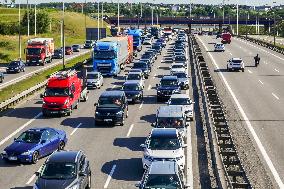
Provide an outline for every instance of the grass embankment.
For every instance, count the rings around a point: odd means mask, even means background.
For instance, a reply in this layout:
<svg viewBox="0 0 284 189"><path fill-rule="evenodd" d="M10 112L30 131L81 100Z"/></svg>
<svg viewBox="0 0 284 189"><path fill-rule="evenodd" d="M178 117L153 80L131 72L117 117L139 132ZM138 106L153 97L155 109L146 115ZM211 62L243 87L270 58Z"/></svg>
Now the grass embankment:
<svg viewBox="0 0 284 189"><path fill-rule="evenodd" d="M62 64L56 66L41 72L33 76L21 81L9 86L4 88L5 89L0 90L0 103L34 86L44 81L52 74L57 71L63 70L62 69ZM69 68L73 66L79 62L81 62L89 58L90 58L90 54L88 52L87 54L77 57L69 61L67 61L66 68Z"/></svg>
<svg viewBox="0 0 284 189"><path fill-rule="evenodd" d="M80 13L70 12L65 12L65 41L66 45L70 45L78 43L83 44L85 40L86 36L85 29L85 15ZM19 52L18 37L17 35L13 36L9 35L0 35L0 63L6 63L19 57ZM45 9L50 17L51 21L50 27L48 32L43 34L38 34L37 37L50 37L54 38L56 48L61 46L61 32L60 28L61 24L62 12L57 10L49 9ZM0 8L0 22L18 22L18 9L10 8ZM35 37L33 33L31 33L30 37L26 35L21 36L22 59L25 59L24 50L26 47L26 43L29 38L34 38ZM87 16L86 19L86 27L97 27L97 20L91 18ZM110 33L107 23L104 22L103 27L107 27L107 34L111 34ZM22 17L25 13L25 9L21 9ZM40 9L36 11L41 11ZM33 25L29 27L34 27ZM100 23L101 26L101 20Z"/></svg>

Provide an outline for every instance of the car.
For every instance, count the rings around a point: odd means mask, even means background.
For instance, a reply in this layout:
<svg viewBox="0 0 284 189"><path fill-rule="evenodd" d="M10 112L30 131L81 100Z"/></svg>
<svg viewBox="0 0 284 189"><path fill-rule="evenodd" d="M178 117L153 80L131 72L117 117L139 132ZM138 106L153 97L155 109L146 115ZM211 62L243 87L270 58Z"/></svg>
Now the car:
<svg viewBox="0 0 284 189"><path fill-rule="evenodd" d="M143 100L143 88L141 87L139 82L135 81L127 81L123 84L122 89L125 93L128 103L133 102L131 103L142 102Z"/></svg>
<svg viewBox="0 0 284 189"><path fill-rule="evenodd" d="M137 72L140 74L144 74L143 73L142 69L136 68L138 69L135 68L133 68L129 70L128 73L132 73Z"/></svg>
<svg viewBox="0 0 284 189"><path fill-rule="evenodd" d="M148 66L150 69L152 67L153 63L152 64L151 59L147 58L143 58L141 57L139 61L140 62L145 62Z"/></svg>
<svg viewBox="0 0 284 189"><path fill-rule="evenodd" d="M172 75L177 76L179 84L180 84L181 88L182 89L186 90L189 89L189 79L190 77L184 72L175 72L173 73L172 74Z"/></svg>
<svg viewBox="0 0 284 189"><path fill-rule="evenodd" d="M227 66L227 70L229 71L236 70L242 70L242 72L244 72L244 68L245 68L243 60L240 58L231 58L228 62Z"/></svg>
<svg viewBox="0 0 284 189"><path fill-rule="evenodd" d="M73 50L71 46L66 46L65 49L65 55L69 55L73 54Z"/></svg>
<svg viewBox="0 0 284 189"><path fill-rule="evenodd" d="M169 100L167 104L170 106L174 106L178 105L181 106L184 112L187 117L187 121L188 120L192 121L193 119L193 110L194 112L193 106L194 102L190 99L189 95L185 94L173 94Z"/></svg>
<svg viewBox="0 0 284 189"><path fill-rule="evenodd" d="M126 77L126 81L137 81L140 85L140 87L144 88L144 83L145 85L144 79L145 81L144 76L144 74L141 74L137 72L133 72L129 73Z"/></svg>
<svg viewBox="0 0 284 189"><path fill-rule="evenodd" d="M177 162L181 169L185 169L185 156L184 149L186 146L184 143L183 139L175 128L154 128L150 133L145 142L145 143L140 145L143 149L144 150L142 160L143 167L144 169L148 169L153 161L160 160L172 160Z"/></svg>
<svg viewBox="0 0 284 189"><path fill-rule="evenodd" d="M184 65L184 63L173 63L170 68L171 75L173 75L173 73L178 72L185 72L186 74L187 70L187 65Z"/></svg>
<svg viewBox="0 0 284 189"><path fill-rule="evenodd" d="M88 89L95 88L100 89L101 86L103 86L103 77L101 73L99 72L87 72L87 87Z"/></svg>
<svg viewBox="0 0 284 189"><path fill-rule="evenodd" d="M95 44L96 43L92 40L86 40L84 44L84 48L87 49L93 48Z"/></svg>
<svg viewBox="0 0 284 189"><path fill-rule="evenodd" d="M61 49L56 49L54 52L54 54L52 56L53 59L62 59L63 57L63 50Z"/></svg>
<svg viewBox="0 0 284 189"><path fill-rule="evenodd" d="M73 52L80 52L81 46L79 44L75 44L71 46L73 47L72 48Z"/></svg>
<svg viewBox="0 0 284 189"><path fill-rule="evenodd" d="M91 172L90 163L83 151L59 151L53 153L45 162L42 166L40 170L35 173L37 179L33 187L35 189L48 189L52 188L57 189L91 189L91 178L92 174Z"/></svg>
<svg viewBox="0 0 284 189"><path fill-rule="evenodd" d="M57 150L63 150L67 142L67 139L65 131L52 128L48 127L41 128L32 128L25 131L21 133L19 137L15 138L13 143L5 148L1 155L4 160L13 161L18 161L24 163L37 163L38 159L48 155L52 153Z"/></svg>
<svg viewBox="0 0 284 189"><path fill-rule="evenodd" d="M113 125L118 124L122 126L125 124L125 120L128 116L128 104L126 96L124 92L125 91L113 90L111 91L105 91L101 94L99 98L98 103L93 104L96 108L95 113L95 126L98 126L103 124L104 122L104 125Z"/></svg>
<svg viewBox="0 0 284 189"><path fill-rule="evenodd" d="M161 56L162 50L162 44L160 43L156 43L152 45L151 49L155 50L157 54L160 54Z"/></svg>
<svg viewBox="0 0 284 189"><path fill-rule="evenodd" d="M3 83L4 77L5 77L3 72L0 71L0 83Z"/></svg>
<svg viewBox="0 0 284 189"><path fill-rule="evenodd" d="M189 126L189 122L187 122L187 117L184 111L182 106L174 105L170 106L160 106L157 111L156 116L156 120L155 122L151 124L154 128L174 128L178 130L179 134L181 134L182 137L185 138L187 137L187 127Z"/></svg>
<svg viewBox="0 0 284 189"><path fill-rule="evenodd" d="M159 102L163 100L168 100L172 94L177 93L181 93L181 89L179 84L177 76L165 75L165 77L164 75L160 81L160 82L161 83L156 85L157 89L157 102Z"/></svg>
<svg viewBox="0 0 284 189"><path fill-rule="evenodd" d="M218 32L216 36L216 40L218 38L222 38L222 33L220 33Z"/></svg>
<svg viewBox="0 0 284 189"><path fill-rule="evenodd" d="M214 46L214 51L217 52L224 52L225 50L225 45L221 43L216 43Z"/></svg>
<svg viewBox="0 0 284 189"><path fill-rule="evenodd" d="M138 182L135 186L140 189L185 189L189 187L186 183L186 178L183 171L178 165L179 164L175 161L163 160L159 161L156 161L152 162L149 168L145 170L143 175L141 181Z"/></svg>
<svg viewBox="0 0 284 189"><path fill-rule="evenodd" d="M152 38L146 37L143 42L143 45L151 45L152 43Z"/></svg>
<svg viewBox="0 0 284 189"><path fill-rule="evenodd" d="M157 60L157 54L155 50L154 49L150 49L148 50L143 54L147 54L145 55L149 54L154 57L155 60Z"/></svg>
<svg viewBox="0 0 284 189"><path fill-rule="evenodd" d="M183 63L187 62L188 58L187 59L186 55L178 55L174 57L174 62L177 62L175 63L179 62L183 62Z"/></svg>
<svg viewBox="0 0 284 189"><path fill-rule="evenodd" d="M167 42L165 38L161 38L159 39L155 42L162 43L162 47L166 47Z"/></svg>
<svg viewBox="0 0 284 189"><path fill-rule="evenodd" d="M143 72L145 80L146 78L147 80L149 76L151 71L151 67L145 62L136 62L134 63L133 64L132 70L133 69L139 69Z"/></svg>
<svg viewBox="0 0 284 189"><path fill-rule="evenodd" d="M152 64L154 63L155 59L155 57L151 54L143 54L140 59L149 59Z"/></svg>
<svg viewBox="0 0 284 189"><path fill-rule="evenodd" d="M10 62L6 69L6 73L16 73L25 72L25 63L23 61L19 60L18 61L14 61Z"/></svg>

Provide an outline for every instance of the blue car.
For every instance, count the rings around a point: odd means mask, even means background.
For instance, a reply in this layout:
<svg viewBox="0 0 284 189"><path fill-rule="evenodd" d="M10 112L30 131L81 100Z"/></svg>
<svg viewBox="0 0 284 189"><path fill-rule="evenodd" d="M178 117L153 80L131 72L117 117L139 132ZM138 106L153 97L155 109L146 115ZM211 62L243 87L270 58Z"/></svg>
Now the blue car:
<svg viewBox="0 0 284 189"><path fill-rule="evenodd" d="M55 129L46 127L47 128L33 128L28 130L24 132L17 138L16 137L12 144L5 148L1 155L4 160L13 161L25 162L30 163L36 163L39 158L46 156L52 153L57 150L63 150L67 141L66 135L65 131Z"/></svg>

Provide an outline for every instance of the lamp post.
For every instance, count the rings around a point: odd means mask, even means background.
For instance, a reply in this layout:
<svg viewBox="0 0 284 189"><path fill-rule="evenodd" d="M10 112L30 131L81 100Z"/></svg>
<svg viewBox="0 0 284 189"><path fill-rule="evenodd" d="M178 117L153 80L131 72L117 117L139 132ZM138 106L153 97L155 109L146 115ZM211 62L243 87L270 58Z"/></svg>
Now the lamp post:
<svg viewBox="0 0 284 189"><path fill-rule="evenodd" d="M30 23L29 10L29 1L27 0L27 17L28 21L27 25L28 33L27 34L29 38L30 32Z"/></svg>
<svg viewBox="0 0 284 189"><path fill-rule="evenodd" d="M18 23L19 21L18 26L18 39L19 53L19 59L21 59L21 5L19 2L18 9Z"/></svg>
<svg viewBox="0 0 284 189"><path fill-rule="evenodd" d="M34 17L35 21L34 26L34 34L36 37L37 33L37 13L36 6L37 6L35 2L35 11L34 9L35 12Z"/></svg>
<svg viewBox="0 0 284 189"><path fill-rule="evenodd" d="M61 28L62 32L62 44L63 48L62 51L63 57L62 61L63 65L63 69L65 69L65 36L64 27L65 29L64 24L64 19L65 5L64 0L62 1L63 5L62 12L63 10L62 15L62 30Z"/></svg>
<svg viewBox="0 0 284 189"><path fill-rule="evenodd" d="M237 35L239 35L239 4L237 4Z"/></svg>
<svg viewBox="0 0 284 189"><path fill-rule="evenodd" d="M276 43L276 20L275 16L276 18L275 10L276 12L275 7L276 2L273 2L273 10L274 8L273 14L274 12L273 16L274 22L273 20L274 24L273 22L274 25L273 36L274 44L275 47Z"/></svg>
<svg viewBox="0 0 284 189"><path fill-rule="evenodd" d="M98 1L97 7L98 11L97 9L97 40L101 39L100 38L100 26L99 19L100 15L99 17L100 10L99 9L100 9L99 0Z"/></svg>
<svg viewBox="0 0 284 189"><path fill-rule="evenodd" d="M120 15L120 9L119 0L118 1L118 11L117 9L118 13L117 19L118 27L118 32L120 32L120 19L119 21L120 17L119 19Z"/></svg>

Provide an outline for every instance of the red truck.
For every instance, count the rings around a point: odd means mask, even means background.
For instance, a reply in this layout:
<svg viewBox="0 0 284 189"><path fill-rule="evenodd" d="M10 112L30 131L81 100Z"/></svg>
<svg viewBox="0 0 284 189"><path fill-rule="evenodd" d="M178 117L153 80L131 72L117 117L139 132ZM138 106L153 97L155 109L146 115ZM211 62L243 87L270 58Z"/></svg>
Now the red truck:
<svg viewBox="0 0 284 189"><path fill-rule="evenodd" d="M231 37L232 37L230 33L224 33L222 34L222 38L221 42L224 44L230 44L231 42Z"/></svg>
<svg viewBox="0 0 284 189"><path fill-rule="evenodd" d="M49 64L52 60L52 56L54 53L54 42L53 38L34 38L29 40L28 39L28 44L26 50L25 48L26 58L26 65L44 65L49 62Z"/></svg>
<svg viewBox="0 0 284 189"><path fill-rule="evenodd" d="M57 73L49 78L44 94L41 94L41 98L43 98L42 112L44 117L45 116L58 114L61 115L71 115L72 110L78 108L78 104L81 100L85 102L88 98L87 94L88 94L87 88L84 84L84 80L82 80L77 76L77 72L74 70L69 70L67 71L61 71Z"/></svg>

